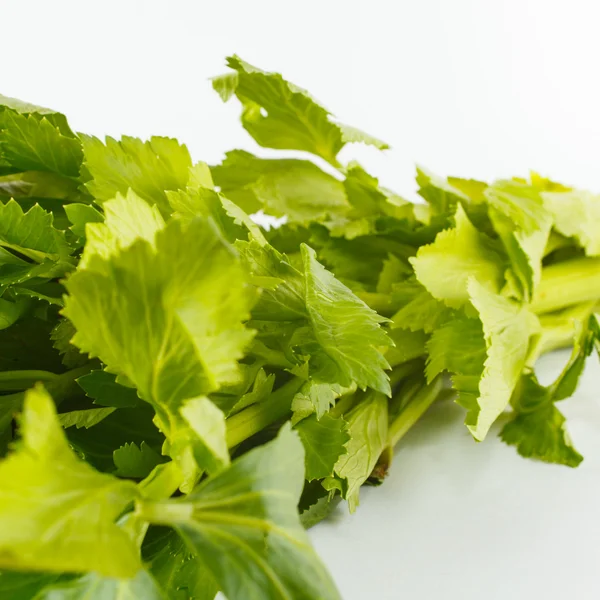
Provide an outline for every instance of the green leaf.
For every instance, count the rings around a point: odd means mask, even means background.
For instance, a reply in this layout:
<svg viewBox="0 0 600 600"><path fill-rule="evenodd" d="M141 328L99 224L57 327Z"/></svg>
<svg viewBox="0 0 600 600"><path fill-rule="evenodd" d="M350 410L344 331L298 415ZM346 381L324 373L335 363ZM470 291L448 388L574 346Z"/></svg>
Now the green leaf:
<svg viewBox="0 0 600 600"><path fill-rule="evenodd" d="M236 56L232 56L227 59L227 65L236 71L236 76L229 74L213 79L213 86L225 102L235 93L242 104L242 124L259 145L270 148L301 150L310 152L337 166L336 156L346 142L361 142L373 145L379 148L388 148L385 143L356 129L333 122L328 111L321 106L302 89L286 81L278 74L265 72L247 63Z"/></svg>
<svg viewBox="0 0 600 600"><path fill-rule="evenodd" d="M115 524L115 520L137 494L134 484L99 473L76 457L70 448L58 422L52 400L42 387L27 392L21 424L23 438L16 450L0 463L0 564L2 568L41 570L59 572L76 572L93 570L108 576L127 577L134 575L141 565L136 550L126 533Z"/></svg>
<svg viewBox="0 0 600 600"><path fill-rule="evenodd" d="M213 77L211 81L213 88L220 96L223 102L227 102L234 94L238 85L239 80L238 73L234 71L235 72L230 72L220 76Z"/></svg>
<svg viewBox="0 0 600 600"><path fill-rule="evenodd" d="M420 357L425 356L428 337L422 330L413 332L407 329L397 328L388 329L388 333L395 346L388 348L385 355L388 362L393 367Z"/></svg>
<svg viewBox="0 0 600 600"><path fill-rule="evenodd" d="M14 324L25 312L31 303L26 299L20 299L16 301L12 301L0 298L0 330L7 328Z"/></svg>
<svg viewBox="0 0 600 600"><path fill-rule="evenodd" d="M342 140L343 144L352 143L361 143L373 146L378 149L381 150L389 149L390 147L387 143L357 128L347 125L338 123L337 125L341 132Z"/></svg>
<svg viewBox="0 0 600 600"><path fill-rule="evenodd" d="M178 489L182 474L176 463L171 461L157 465L145 479L139 483L138 488L143 497L152 500L160 500L171 497ZM139 523L141 519L135 514L134 519ZM147 536L143 541L148 541Z"/></svg>
<svg viewBox="0 0 600 600"><path fill-rule="evenodd" d="M114 407L106 407L106 408L79 410L58 414L58 421L64 429L75 426L79 429L84 428L88 429L99 423L106 418L116 410Z"/></svg>
<svg viewBox="0 0 600 600"><path fill-rule="evenodd" d="M0 597L12 600L31 600L37 597L37 593L52 584L66 577L51 573L7 571L2 571L0 574Z"/></svg>
<svg viewBox="0 0 600 600"><path fill-rule="evenodd" d="M187 227L174 220L157 234L155 248L143 239L103 262L105 273L95 272L84 269L73 274L65 284L69 293L64 311L78 330L72 342L92 355L97 356L112 370L127 376L136 386L143 398L161 408L201 395L237 378L237 361L253 334L240 324L248 317L247 300L244 293L244 274L233 253L210 224L201 220L196 220ZM147 315L141 321L138 315Z"/></svg>
<svg viewBox="0 0 600 600"><path fill-rule="evenodd" d="M64 210L64 205L66 201L54 198L42 198L26 198L16 199L24 212L27 212L37 204L44 210L51 213L53 216L55 229L65 233L67 240L73 249L73 242L72 237L67 231L69 223Z"/></svg>
<svg viewBox="0 0 600 600"><path fill-rule="evenodd" d="M166 418L157 416L154 420L159 429L167 438L162 448L162 453L171 457L178 467L182 475L179 489L184 493L189 493L194 487L204 471L215 473L222 469L224 463L229 461L228 447L225 435L224 423L218 424L218 416L224 422L224 416L214 414L208 423L204 423L195 419L193 414L186 419L183 410L187 404L183 404L179 411L166 412Z"/></svg>
<svg viewBox="0 0 600 600"><path fill-rule="evenodd" d="M552 217L545 207L539 192L532 186L513 181L499 181L485 190L485 196L489 205L489 214L493 225L501 240L510 259L513 271L520 285L522 298L526 301L530 301L541 278L542 261L552 224Z"/></svg>
<svg viewBox="0 0 600 600"><path fill-rule="evenodd" d="M63 288L56 282L49 281L41 283L31 282L24 283L23 285L18 287L12 286L11 289L11 294L22 299L29 298L45 302L51 305L62 307L63 305L62 298ZM48 294L56 294L56 296L50 295Z"/></svg>
<svg viewBox="0 0 600 600"><path fill-rule="evenodd" d="M350 206L342 183L309 161L294 159L262 159L242 150L235 150L226 154L226 158L222 164L211 168L213 177L223 194L248 213L254 213L261 209L272 216L286 217L291 223L308 223L312 221L321 221L333 214L344 214Z"/></svg>
<svg viewBox="0 0 600 600"><path fill-rule="evenodd" d="M335 417L325 414L319 419L314 415L301 421L295 427L304 446L305 454L305 478L309 481L326 477L332 475L334 467L341 455L346 453L345 445L350 439L345 421L339 417Z"/></svg>
<svg viewBox="0 0 600 600"><path fill-rule="evenodd" d="M79 429L72 427L65 431L71 445L89 464L102 471L112 473L114 469L113 455L115 450L127 443L136 443L139 447L144 442L156 452L160 452L165 439L156 426L153 421L155 414L151 406L143 402L138 408L121 408L115 411L90 429Z"/></svg>
<svg viewBox="0 0 600 600"><path fill-rule="evenodd" d="M421 247L417 253L416 257L411 259L417 278L434 297L452 308L460 308L470 300L466 285L472 277L491 292L498 292L503 279L504 271L503 261L493 248L491 241L472 225L462 207L458 205L455 217L456 227L438 234L433 244Z"/></svg>
<svg viewBox="0 0 600 600"><path fill-rule="evenodd" d="M339 238L323 235L323 230L313 228L312 232L316 233L320 232L320 236L314 234L306 242L318 249L320 260L335 272L336 276L342 280L350 280L362 283L370 289L376 288L381 271L390 254L394 254L402 259L406 259L415 254L415 249L411 246L387 237L371 235L358 237L351 239ZM403 229L402 233L397 233L398 237L403 236L407 232Z"/></svg>
<svg viewBox="0 0 600 600"><path fill-rule="evenodd" d="M365 171L363 167L356 161L351 161L345 171L344 187L349 201L352 206L352 217L362 216L387 215L402 219L412 217L412 204L386 189L381 187L378 180Z"/></svg>
<svg viewBox="0 0 600 600"><path fill-rule="evenodd" d="M600 256L600 248L600 198L590 192L575 190L574 191L552 192L545 192L541 194L545 208L551 213L554 221L554 228L564 236L575 238L588 256Z"/></svg>
<svg viewBox="0 0 600 600"><path fill-rule="evenodd" d="M487 356L487 350L481 320L462 317L450 321L434 331L426 345L428 355L426 371L427 380L430 382L443 371L464 376L481 376Z"/></svg>
<svg viewBox="0 0 600 600"><path fill-rule="evenodd" d="M17 285L22 286L29 285L32 280L36 284L56 278L61 277L66 273L73 269L73 263L69 260L60 260L56 262L50 259L44 260L39 264L34 263L23 259L8 251L3 249L0 243L0 287L5 288L11 285Z"/></svg>
<svg viewBox="0 0 600 600"><path fill-rule="evenodd" d="M137 478L141 479L147 477L157 465L165 462L165 458L160 455L147 444L143 441L140 446L133 442L127 443L114 451L113 458L116 470L114 474L120 477L129 478Z"/></svg>
<svg viewBox="0 0 600 600"><path fill-rule="evenodd" d="M327 518L331 514L338 504L340 500L339 496L332 497L331 494L327 494L321 497L313 504L300 513L300 519L304 528L307 529L311 528Z"/></svg>
<svg viewBox="0 0 600 600"><path fill-rule="evenodd" d="M381 271L378 277L376 291L379 293L392 293L396 285L405 281L412 274L412 270L408 264L391 253L384 261Z"/></svg>
<svg viewBox="0 0 600 600"><path fill-rule="evenodd" d="M85 170L90 174L85 186L100 205L114 198L118 192L125 195L130 187L139 196L151 204L156 204L163 215L168 215L171 211L166 195L167 190L184 189L188 182L192 162L187 148L173 139L164 137L153 137L148 141L144 142L137 138L123 136L120 141L107 137L105 145L95 137L81 135L83 145Z"/></svg>
<svg viewBox="0 0 600 600"><path fill-rule="evenodd" d="M447 215L456 212L456 208L458 204L468 199L459 188L455 187L446 179L438 176L421 167L417 167L416 181L419 186L418 192L426 201L430 206L432 211L437 214Z"/></svg>
<svg viewBox="0 0 600 600"><path fill-rule="evenodd" d="M316 418L319 419L328 411L335 402L336 399L345 393L356 389L355 385L348 387L344 387L336 383L323 383L311 378L310 377L294 397L291 406L293 412L292 423L295 424L315 412Z"/></svg>
<svg viewBox="0 0 600 600"><path fill-rule="evenodd" d="M13 283L19 283L36 276L36 272L38 271L40 266L36 264L32 264L18 257L14 254L0 247L0 285L7 286Z"/></svg>
<svg viewBox="0 0 600 600"><path fill-rule="evenodd" d="M49 335L53 346L59 352L62 361L65 366L69 368L75 368L81 366L87 362L87 357L79 352L79 350L70 342L75 334L75 329L72 323L67 319L60 319Z"/></svg>
<svg viewBox="0 0 600 600"><path fill-rule="evenodd" d="M74 203L63 206L69 220L72 225L70 228L73 233L79 238L84 240L86 236L86 223L100 223L104 221L104 215L89 204Z"/></svg>
<svg viewBox="0 0 600 600"><path fill-rule="evenodd" d="M4 96L0 94L0 124L5 112L8 109L19 114L33 114L40 118L43 116L45 118L57 127L63 135L74 138L75 136L70 128L64 115L51 109L29 103L13 98Z"/></svg>
<svg viewBox="0 0 600 600"><path fill-rule="evenodd" d="M527 356L530 336L537 326L535 317L523 306L499 295L493 294L475 280L471 280L468 287L472 303L479 314L484 334L487 354L481 378L475 386L471 385L468 394L475 395L476 401L467 403L468 413L465 423L476 440L483 440L491 425L506 407L523 370Z"/></svg>
<svg viewBox="0 0 600 600"><path fill-rule="evenodd" d="M540 192L533 186L514 180L501 180L486 188L484 194L489 206L505 216L514 224L515 228L528 235L539 231L544 222L548 220L550 216L544 205Z"/></svg>
<svg viewBox="0 0 600 600"><path fill-rule="evenodd" d="M253 308L252 315L254 319L272 321L299 321L307 318L307 312L305 304L304 279L302 272L292 266L286 256L279 253L271 245L262 245L254 239L249 242L237 242L236 247L239 251L244 265L262 290L259 300Z"/></svg>
<svg viewBox="0 0 600 600"><path fill-rule="evenodd" d="M105 371L98 370L92 372L77 379L77 382L85 392L87 396L93 399L95 404L99 404L103 406L110 406L118 408L135 407L139 405L141 401L138 396L136 390L116 383L116 376Z"/></svg>
<svg viewBox="0 0 600 600"><path fill-rule="evenodd" d="M264 401L269 397L272 392L275 381L275 374L267 375L264 369L260 368L252 385L252 389L239 397L228 411L228 416L236 413L250 406Z"/></svg>
<svg viewBox="0 0 600 600"><path fill-rule="evenodd" d="M385 370L389 367L381 351L392 343L380 325L385 320L358 298L318 262L314 251L305 245L301 244L301 271L291 266L286 257L270 246L261 246L255 242L236 244L251 274L263 283L266 279L274 284L264 291L253 310L253 317L270 321L292 321L292 338L284 343L295 348L301 356L310 356L308 378L313 379L315 384L326 384L326 390L304 388L302 394L315 398L323 391L333 399L344 389L356 385L362 388L371 387L389 394L389 382ZM282 330L277 328L277 341L282 342ZM319 401L313 406L321 413Z"/></svg>
<svg viewBox="0 0 600 600"><path fill-rule="evenodd" d="M19 201L27 199L56 199L65 200L79 196L78 187L78 182L53 173L40 171L27 171L19 173L13 173L8 175L0 176L0 199L5 200L12 198Z"/></svg>
<svg viewBox="0 0 600 600"><path fill-rule="evenodd" d="M576 389L585 366L586 359L590 356L600 339L600 329L596 315L591 315L583 325L580 321L576 321L574 329L574 343L571 356L560 375L552 387L552 396L554 401L559 401L567 398L573 395Z"/></svg>
<svg viewBox="0 0 600 600"><path fill-rule="evenodd" d="M173 526L189 548L208 569L222 591L231 600L242 600L271 598L320 599L327 600L340 598L332 580L318 559L298 518L297 506L304 480L304 453L299 437L286 426L274 441L254 449L232 463L231 467L203 482L185 498L158 503L145 503L139 507L140 514L151 522Z"/></svg>
<svg viewBox="0 0 600 600"><path fill-rule="evenodd" d="M217 472L230 464L230 458L226 438L225 415L208 397L198 397L186 401L180 410L181 415L196 436L197 440L194 449L194 453L197 464L211 473Z"/></svg>
<svg viewBox="0 0 600 600"><path fill-rule="evenodd" d="M61 600L65 598L101 600L129 599L134 600L141 598L155 600L171 600L171 596L167 594L147 569L141 569L130 579L119 579L108 577L95 573L86 574L76 579L72 578L67 580L63 577L59 583L45 587L39 598L50 600ZM173 483L173 478L177 476L177 469L173 462L155 468L150 476L139 484L138 488L144 497L159 500L170 496L176 490L177 485ZM132 513L119 520L120 527L140 546L147 537L148 524Z"/></svg>
<svg viewBox="0 0 600 600"><path fill-rule="evenodd" d="M118 598L137 600L141 598L155 600L171 600L171 596L166 593L170 590L163 589L147 569L140 569L135 576L129 579L119 579L103 576L96 573L89 573L76 579L72 578L66 580L63 576L60 582L49 585L43 586L43 591L34 599L59 600L71 598L78 600L84 598L94 600L114 600ZM173 462L155 468L150 476L139 484L139 490L145 498L160 499L168 497L176 490L177 486L172 479L177 476L177 470ZM131 512L120 520L120 525L139 546L147 536L148 524L142 521Z"/></svg>
<svg viewBox="0 0 600 600"><path fill-rule="evenodd" d="M258 225L238 206L225 197L220 196L220 198L223 208L228 216L233 220L235 225L246 229L250 235L251 239L255 240L261 245L266 245L267 243L263 233Z"/></svg>
<svg viewBox="0 0 600 600"><path fill-rule="evenodd" d="M45 117L33 114L26 115L12 110L2 110L0 118L0 159L18 171L47 171L74 178L78 177L83 155L80 141L73 137L65 135L58 126Z"/></svg>
<svg viewBox="0 0 600 600"><path fill-rule="evenodd" d="M53 348L50 336L54 323L34 316L17 322L8 329L0 330L0 370L44 370L55 373L63 370L63 366L58 352Z"/></svg>
<svg viewBox="0 0 600 600"><path fill-rule="evenodd" d="M189 179L187 185L187 189L200 189L202 188L214 190L214 184L210 170L210 167L206 163L199 161L189 169Z"/></svg>
<svg viewBox="0 0 600 600"><path fill-rule="evenodd" d="M505 425L499 436L508 444L515 445L521 455L559 464L575 467L584 459L573 447L565 426L565 418L554 404L572 395L576 389L586 361L600 338L600 331L596 316L592 314L583 325L580 321L575 321L574 334L575 339L571 357L554 383L547 387L540 386L534 374L524 375L511 401L514 409L513 419Z"/></svg>
<svg viewBox="0 0 600 600"><path fill-rule="evenodd" d="M363 236L369 236L380 232L383 222L383 217L393 218L395 224L399 221L407 223L414 221L414 208L412 204L380 186L378 180L370 175L357 162L351 162L345 170L344 188L350 207L345 211L336 211L324 224L329 230L332 236L354 240ZM377 240L382 243L384 239L372 237L373 241Z"/></svg>
<svg viewBox="0 0 600 600"><path fill-rule="evenodd" d="M516 446L519 454L525 457L535 458L547 462L561 464L572 467L578 466L583 458L573 447L569 436L565 428L565 418L554 404L551 390L540 385L534 375L532 374L523 377L518 397L515 401L519 408L511 421L504 426L500 434L501 439L507 444Z"/></svg>
<svg viewBox="0 0 600 600"><path fill-rule="evenodd" d="M213 600L218 591L218 587L207 568L194 553L189 550L179 535L170 529L159 527L152 527L144 543L144 558L153 577L165 592L169 600Z"/></svg>
<svg viewBox="0 0 600 600"><path fill-rule="evenodd" d="M454 316L454 312L443 303L435 299L418 281L411 279L395 286L395 294L402 307L391 318L393 328L402 328L414 332L422 330L426 333L430 333Z"/></svg>
<svg viewBox="0 0 600 600"><path fill-rule="evenodd" d="M306 282L306 306L314 337L322 350L316 356L314 352L309 352L321 362L318 371L322 373L334 367L340 374L337 383L346 387L354 382L362 389L368 387L386 394L390 393L389 380L385 372L389 365L380 351L392 343L380 325L385 320L360 300L317 261L315 251L303 244L301 250Z"/></svg>
<svg viewBox="0 0 600 600"><path fill-rule="evenodd" d="M35 596L35 600L147 600L171 600L163 592L147 571L141 569L132 579L119 579L101 576L95 573L90 573L72 581L51 585Z"/></svg>
<svg viewBox="0 0 600 600"><path fill-rule="evenodd" d="M42 263L46 261L65 261L71 252L71 248L65 239L64 233L53 228L53 215L45 211L38 205L33 206L28 212L24 213L17 202L11 200L5 204L0 204L0 246L16 251L37 263Z"/></svg>
<svg viewBox="0 0 600 600"><path fill-rule="evenodd" d="M197 219L186 226L176 219L156 234L155 246L141 239L118 254L96 262L103 272L80 269L65 283L69 293L64 312L77 328L73 343L92 356L98 356L111 371L126 376L137 388L140 396L155 407L159 428L175 446L173 451L180 457L183 431L191 431L179 412L185 400L202 396L240 378L237 363L254 334L241 324L248 318L248 307L251 296L246 293L244 273L234 253L209 222ZM203 453L204 442L195 434L197 457Z"/></svg>
<svg viewBox="0 0 600 600"><path fill-rule="evenodd" d="M219 194L211 187L205 187L201 186L189 187L176 191L167 191L167 197L170 205L176 216L189 221L198 216L206 217L213 217L219 225L223 215ZM219 229L228 230L226 226Z"/></svg>
<svg viewBox="0 0 600 600"><path fill-rule="evenodd" d="M142 239L153 245L156 233L164 227L164 221L156 205L151 206L133 191L129 189L124 197L118 193L115 198L104 203L103 207L105 215L103 222L91 223L87 225L85 230L87 239L81 259L79 268L85 268L91 265L102 263L96 258L107 259L113 255L130 246L137 240ZM103 268L98 265L94 268Z"/></svg>
<svg viewBox="0 0 600 600"><path fill-rule="evenodd" d="M263 246L266 242L259 226L251 220L241 208L215 191L212 185L212 179L209 172L202 178L210 178L210 187L204 187L195 181L184 190L167 192L167 197L176 217L188 221L199 216L207 218L212 218L225 238L230 242L234 242L238 239L248 239L248 233ZM191 179L198 167L204 163L199 163L192 171ZM195 176L195 180L203 179Z"/></svg>
<svg viewBox="0 0 600 600"><path fill-rule="evenodd" d="M387 443L388 429L388 410L387 399L381 393L371 392L363 400L345 416L348 426L348 431L350 438L346 445L347 452L340 457L335 466L335 473L342 483L341 489L343 496L348 502L350 512L354 512L359 505L359 491L361 486L370 476L381 454ZM330 479L325 481L327 489L334 489L338 487L336 481Z"/></svg>

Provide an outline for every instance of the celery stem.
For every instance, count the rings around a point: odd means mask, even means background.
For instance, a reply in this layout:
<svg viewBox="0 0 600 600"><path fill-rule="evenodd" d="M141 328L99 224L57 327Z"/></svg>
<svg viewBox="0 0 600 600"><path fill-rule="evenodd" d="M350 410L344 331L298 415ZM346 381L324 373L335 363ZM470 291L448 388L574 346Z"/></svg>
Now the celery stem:
<svg viewBox="0 0 600 600"><path fill-rule="evenodd" d="M544 354L551 351L572 346L576 330L575 325L575 321L585 322L596 309L596 302L591 302L579 304L557 313L548 314L544 314L539 317L540 323L542 327L541 333L533 338L526 362L526 367L533 369L538 359Z"/></svg>
<svg viewBox="0 0 600 600"><path fill-rule="evenodd" d="M166 525L189 521L192 517L193 507L191 504L171 502L169 501L153 502L143 501L136 504L135 516L154 524L159 524Z"/></svg>
<svg viewBox="0 0 600 600"><path fill-rule="evenodd" d="M596 301L600 298L600 258L580 258L557 263L546 267L542 270L542 277L531 305L531 309L538 314L550 312L583 302Z"/></svg>
<svg viewBox="0 0 600 600"><path fill-rule="evenodd" d="M330 416L335 417L340 417L342 416L351 410L356 402L357 396L356 392L345 395L339 398L334 406L329 411Z"/></svg>
<svg viewBox="0 0 600 600"><path fill-rule="evenodd" d="M8 371L0 372L0 391L15 391L27 389L37 382L42 382L53 381L59 376L51 372L39 370L14 370Z"/></svg>
<svg viewBox="0 0 600 600"><path fill-rule="evenodd" d="M402 410L398 416L393 420L388 429L388 445L392 447L396 445L400 440L419 419L440 395L443 389L443 378L439 375L431 383L425 384Z"/></svg>
<svg viewBox="0 0 600 600"><path fill-rule="evenodd" d="M290 410L292 399L305 382L301 378L295 377L275 391L266 401L250 406L227 419L227 446L232 448L288 414Z"/></svg>
<svg viewBox="0 0 600 600"><path fill-rule="evenodd" d="M59 374L55 374L50 372L33 370L7 371L0 373L0 391L18 391L17 393L0 395L0 403L17 403L24 398L24 391L32 387L37 383L43 383L57 404L75 395L83 392L76 382L78 378L88 373L93 369L94 363L89 363L83 366Z"/></svg>

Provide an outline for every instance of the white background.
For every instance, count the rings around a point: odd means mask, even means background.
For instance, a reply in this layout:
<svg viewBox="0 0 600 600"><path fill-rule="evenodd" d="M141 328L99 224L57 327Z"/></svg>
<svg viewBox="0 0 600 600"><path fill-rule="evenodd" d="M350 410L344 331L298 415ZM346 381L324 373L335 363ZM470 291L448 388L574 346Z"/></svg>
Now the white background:
<svg viewBox="0 0 600 600"><path fill-rule="evenodd" d="M264 69L280 71L313 94L341 120L387 140L394 149L384 154L365 148L353 148L345 157L356 157L387 186L408 197L414 197L413 167L417 162L438 173L486 179L526 174L530 168L561 181L600 191L600 3L595 1L513 0L305 0L290 3L283 0L53 1L0 0L1 93L65 111L75 129L98 135L171 135L187 143L194 157L215 163L230 148L256 149L237 121L239 111L235 103L223 106L206 79L223 71L224 57L232 52ZM588 600L599 596L600 534L600 371L588 370L585 389L565 405L571 431L586 460L577 471L525 461L493 438L477 446L462 427L462 411L450 404L436 408L400 447L390 478L382 488L363 492L361 508L353 518L342 516L313 530L313 540L338 581L345 600L524 599L534 598ZM543 375L552 378L565 356L549 356Z"/></svg>

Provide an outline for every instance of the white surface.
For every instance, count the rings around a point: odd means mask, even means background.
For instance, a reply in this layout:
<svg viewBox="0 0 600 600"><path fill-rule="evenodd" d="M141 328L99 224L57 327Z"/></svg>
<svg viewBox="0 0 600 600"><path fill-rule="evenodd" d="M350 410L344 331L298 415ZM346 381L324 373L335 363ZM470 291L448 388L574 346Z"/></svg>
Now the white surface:
<svg viewBox="0 0 600 600"><path fill-rule="evenodd" d="M309 90L343 121L387 140L395 150L383 155L372 149L351 150L386 185L407 196L412 189L415 161L443 174L489 179L537 170L564 181L599 190L598 148L600 144L600 80L598 73L600 4L595 0L357 0L127 0L0 0L3 55L1 92L65 111L75 128L96 134L171 135L187 142L194 156L212 163L231 147L255 148L238 123L239 110L235 103L223 106L206 79L223 72L224 56L235 52L264 69L283 71L289 79Z"/></svg>
<svg viewBox="0 0 600 600"><path fill-rule="evenodd" d="M216 163L231 148L257 149L239 125L237 104L223 106L206 79L222 72L224 55L235 52L264 69L282 71L289 79L308 89L342 120L387 140L395 149L385 154L356 147L344 157L356 157L387 186L412 197L415 161L440 173L487 179L526 173L531 168L566 182L600 191L600 79L598 75L600 3L595 0L369 0L304 0L292 3L279 0L57 1L0 0L3 55L0 92L65 111L75 129L99 135L172 135L187 143L195 158ZM382 488L365 490L357 516L322 525L311 534L342 589L345 600L526 599L536 598L585 600L598 597L600 457L600 371L586 374L586 387L566 406L572 435L587 460L575 471L526 461L492 437L477 447L462 426L462 412L454 405L439 406L404 440L390 477ZM556 371L560 356L549 358L547 375Z"/></svg>

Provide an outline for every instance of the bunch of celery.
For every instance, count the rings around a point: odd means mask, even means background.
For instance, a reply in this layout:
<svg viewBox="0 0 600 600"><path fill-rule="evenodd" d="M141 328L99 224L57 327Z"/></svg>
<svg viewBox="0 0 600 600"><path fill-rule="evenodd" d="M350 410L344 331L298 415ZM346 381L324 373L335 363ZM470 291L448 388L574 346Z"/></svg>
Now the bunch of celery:
<svg viewBox="0 0 600 600"><path fill-rule="evenodd" d="M497 417L511 409L500 436L525 456L575 467L582 459L569 440L557 402L571 395L600 335L595 309L600 297L600 198L537 176L492 182L437 177L419 169L416 180L424 203L411 203L383 187L357 163L341 164L337 155L346 144L359 142L386 149L385 143L335 120L301 88L232 56L229 73L212 81L224 101L236 96L242 107L242 125L260 146L294 153L266 159L235 149L217 166L193 162L186 147L170 138L104 140L72 132L63 114L0 96L0 596L14 600L213 599L220 590L231 600L258 598L336 599L340 594L311 547L303 529L324 518L340 498L355 511L363 483L380 483L387 473L394 446L435 400L451 397L466 410L466 425L476 440L483 440ZM542 353L570 345L573 355L554 383L546 388L535 379L534 364ZM260 213L286 219L278 228L266 229L248 216Z"/></svg>

